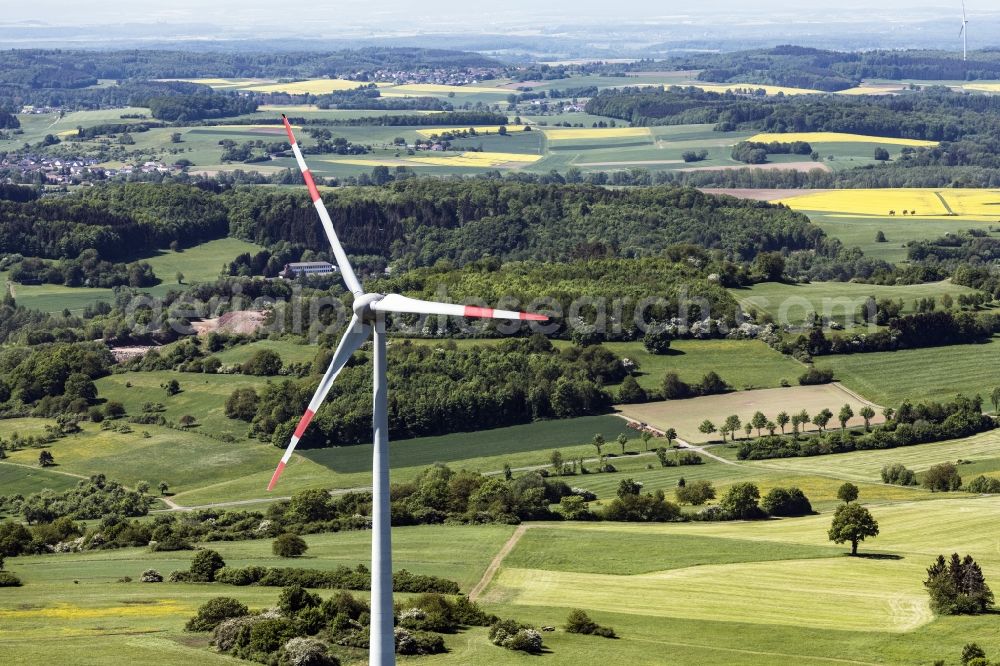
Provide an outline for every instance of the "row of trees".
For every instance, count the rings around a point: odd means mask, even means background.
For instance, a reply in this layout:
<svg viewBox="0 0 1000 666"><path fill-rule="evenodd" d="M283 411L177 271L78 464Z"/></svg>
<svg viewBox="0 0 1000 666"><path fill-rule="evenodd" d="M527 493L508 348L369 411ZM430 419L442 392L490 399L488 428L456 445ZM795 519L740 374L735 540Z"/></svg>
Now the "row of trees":
<svg viewBox="0 0 1000 666"><path fill-rule="evenodd" d="M822 431L819 435L802 439L773 434L741 441L738 448L738 458L743 459L757 459L819 455L869 449L883 449L963 437L995 428L996 420L982 413L982 401L978 396L971 398L959 396L947 403L930 402L914 405L906 400L896 409L883 410L886 422L862 433L846 431L822 433L833 414L820 412L820 422L812 421ZM837 419L843 419L842 426L850 419L848 413L854 411L842 408Z"/></svg>

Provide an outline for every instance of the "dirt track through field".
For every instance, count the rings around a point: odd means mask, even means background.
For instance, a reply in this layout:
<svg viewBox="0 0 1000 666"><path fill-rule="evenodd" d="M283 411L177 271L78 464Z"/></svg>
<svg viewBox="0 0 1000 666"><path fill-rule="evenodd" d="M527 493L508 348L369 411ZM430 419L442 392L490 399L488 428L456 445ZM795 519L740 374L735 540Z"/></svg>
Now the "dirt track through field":
<svg viewBox="0 0 1000 666"><path fill-rule="evenodd" d="M472 589L469 594L469 600L475 602L495 576L505 558L513 549L527 530L529 526L523 524L518 527L493 559L480 580Z"/></svg>

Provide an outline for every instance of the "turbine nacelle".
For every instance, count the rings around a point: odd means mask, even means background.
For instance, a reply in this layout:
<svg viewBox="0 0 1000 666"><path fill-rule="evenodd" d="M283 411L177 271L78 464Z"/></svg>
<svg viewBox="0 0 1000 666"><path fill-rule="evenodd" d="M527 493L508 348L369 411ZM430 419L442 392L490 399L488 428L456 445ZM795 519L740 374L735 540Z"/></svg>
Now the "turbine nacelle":
<svg viewBox="0 0 1000 666"><path fill-rule="evenodd" d="M354 314L360 321L371 324L375 321L376 311L373 306L378 302L385 298L385 295L378 293L365 293L355 298L352 307Z"/></svg>

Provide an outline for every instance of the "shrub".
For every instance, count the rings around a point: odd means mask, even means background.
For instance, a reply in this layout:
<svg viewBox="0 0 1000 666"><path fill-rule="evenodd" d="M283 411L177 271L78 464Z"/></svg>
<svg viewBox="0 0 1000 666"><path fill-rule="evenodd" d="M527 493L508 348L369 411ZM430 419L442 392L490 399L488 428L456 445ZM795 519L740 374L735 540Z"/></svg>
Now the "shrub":
<svg viewBox="0 0 1000 666"><path fill-rule="evenodd" d="M395 651L399 654L405 655L436 654L445 652L444 638L437 634L420 631L413 631L399 627L395 631Z"/></svg>
<svg viewBox="0 0 1000 666"><path fill-rule="evenodd" d="M943 463L931 467L924 473L923 486L933 492L939 491L944 492L957 490L962 486L962 481L956 467L951 463Z"/></svg>
<svg viewBox="0 0 1000 666"><path fill-rule="evenodd" d="M715 490L710 481L704 480L697 480L675 488L675 494L678 502L685 503L698 506L716 497Z"/></svg>
<svg viewBox="0 0 1000 666"><path fill-rule="evenodd" d="M752 520L761 518L765 515L758 505L758 501L760 496L758 487L750 482L741 482L733 485L720 500L719 505L720 510L730 519Z"/></svg>
<svg viewBox="0 0 1000 666"><path fill-rule="evenodd" d="M881 471L881 477L884 483L906 486L917 485L916 475L913 471L908 469L900 463L893 463L883 467Z"/></svg>
<svg viewBox="0 0 1000 666"><path fill-rule="evenodd" d="M812 508L808 499L799 488L792 487L787 490L783 488L774 488L761 500L761 508L769 514L773 516L786 517L807 515L812 513Z"/></svg>
<svg viewBox="0 0 1000 666"><path fill-rule="evenodd" d="M0 587L19 587L23 584L18 577L12 573L7 571L0 571Z"/></svg>
<svg viewBox="0 0 1000 666"><path fill-rule="evenodd" d="M210 549L197 552L192 560L190 568L191 580L197 582L214 582L216 573L225 566L225 562L218 552Z"/></svg>
<svg viewBox="0 0 1000 666"><path fill-rule="evenodd" d="M283 533L276 538L272 544L272 551L274 555L288 558L301 556L307 551L308 545L302 537L292 533Z"/></svg>
<svg viewBox="0 0 1000 666"><path fill-rule="evenodd" d="M153 569L149 569L144 571L139 578L139 582L148 583L156 583L163 582L163 577L158 571Z"/></svg>
<svg viewBox="0 0 1000 666"><path fill-rule="evenodd" d="M829 383L833 381L833 371L828 369L822 369L811 367L797 379L800 385L813 385Z"/></svg>
<svg viewBox="0 0 1000 666"><path fill-rule="evenodd" d="M512 650L523 651L531 653L540 653L543 647L541 634L529 625L523 625L513 620L499 620L491 626L489 633L489 639L496 645Z"/></svg>
<svg viewBox="0 0 1000 666"><path fill-rule="evenodd" d="M285 616L291 617L303 609L320 606L322 599L317 595L309 592L299 585L294 585L281 590L278 601L278 607Z"/></svg>
<svg viewBox="0 0 1000 666"><path fill-rule="evenodd" d="M667 354L670 350L671 336L664 330L660 330L659 327L654 327L645 333L643 340L644 346L649 353L657 355Z"/></svg>
<svg viewBox="0 0 1000 666"><path fill-rule="evenodd" d="M227 597L216 597L208 601L199 607L196 615L189 620L185 626L185 630L203 632L211 631L224 621L233 618L249 615L249 609L242 603L235 599Z"/></svg>
<svg viewBox="0 0 1000 666"><path fill-rule="evenodd" d="M982 494L996 494L1000 493L1000 479L981 475L974 479L967 485L966 490L973 493Z"/></svg>
<svg viewBox="0 0 1000 666"><path fill-rule="evenodd" d="M600 626L595 622L582 610L575 609L570 612L567 619L567 623L565 628L567 632L581 634L596 635L608 638L617 638L613 628Z"/></svg>
<svg viewBox="0 0 1000 666"><path fill-rule="evenodd" d="M278 666L339 666L340 662L337 658L327 653L327 645L314 638L297 637L289 640L281 649L278 660Z"/></svg>

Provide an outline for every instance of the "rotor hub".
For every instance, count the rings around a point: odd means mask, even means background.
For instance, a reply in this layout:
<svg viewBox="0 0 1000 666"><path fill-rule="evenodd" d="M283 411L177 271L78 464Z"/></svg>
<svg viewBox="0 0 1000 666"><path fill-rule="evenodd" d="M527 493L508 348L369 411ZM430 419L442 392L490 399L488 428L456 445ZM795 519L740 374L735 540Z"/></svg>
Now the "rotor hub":
<svg viewBox="0 0 1000 666"><path fill-rule="evenodd" d="M372 306L375 303L383 299L385 295L378 293L367 293L359 296L354 300L352 307L354 313L360 320L369 323L374 322L376 313Z"/></svg>

